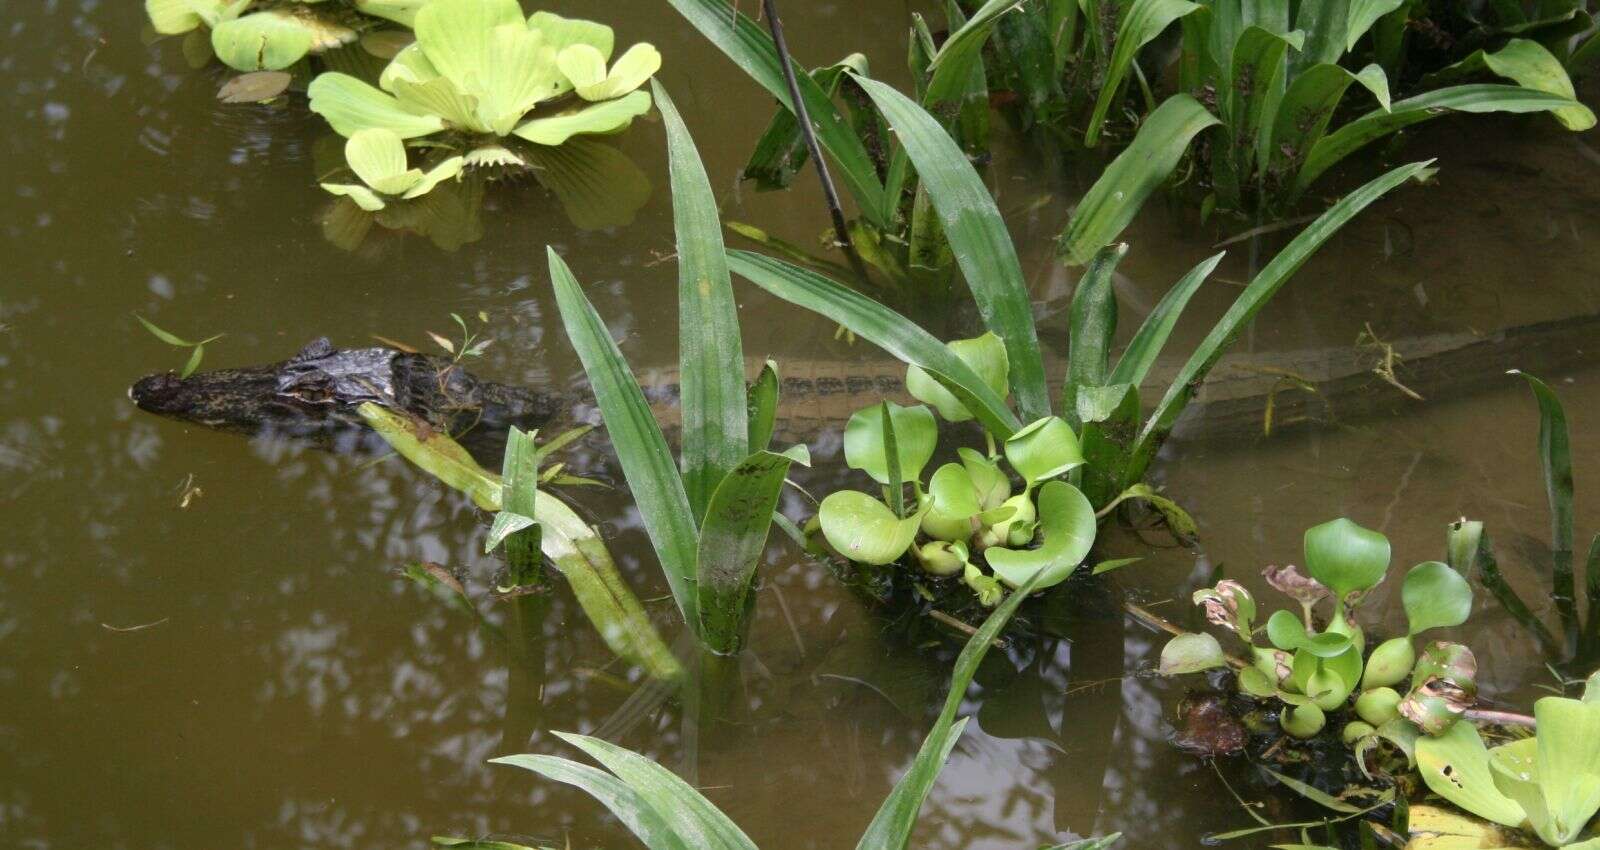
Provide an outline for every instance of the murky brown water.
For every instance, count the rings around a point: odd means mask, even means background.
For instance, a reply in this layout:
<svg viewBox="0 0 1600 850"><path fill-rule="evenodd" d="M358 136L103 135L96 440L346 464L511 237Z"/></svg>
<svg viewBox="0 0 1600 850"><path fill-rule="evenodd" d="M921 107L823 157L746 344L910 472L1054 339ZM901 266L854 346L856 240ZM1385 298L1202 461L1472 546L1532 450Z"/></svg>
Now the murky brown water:
<svg viewBox="0 0 1600 850"><path fill-rule="evenodd" d="M0 846L21 848L422 847L430 834L490 835L575 847L626 846L632 840L591 799L484 759L524 751L570 754L549 730L602 731L691 777L765 848L849 847L913 754L941 700L950 652L917 644L786 544L771 547L741 693L722 722L697 727L675 702L628 703L643 682L612 659L564 590L531 622L483 601L523 650L516 653L393 574L398 564L423 557L464 569L481 597L497 564L481 554L483 526L466 503L401 464L307 452L153 419L127 403L127 383L182 359L137 327L135 311L182 335L228 334L208 349L208 366L277 361L317 334L351 345L378 335L414 342L482 309L496 343L473 371L503 382L567 388L579 371L558 326L541 258L547 242L564 253L641 373L675 364L675 275L659 126L645 122L618 141L656 188L630 226L582 232L537 186L490 188L478 240L450 253L420 237L374 227L354 252L324 239L314 157L328 133L303 107L218 107L215 73L186 71L176 41L142 44L140 4L40 2L14 8L4 37L6 194L0 209L0 507ZM1407 152L1442 157L1438 185L1401 191L1344 231L1267 310L1242 345L1255 353L1349 346L1367 322L1384 337L1495 329L1600 310L1600 143L1531 121L1473 119L1418 132ZM1175 618L1191 617L1181 599L1217 565L1247 578L1262 564L1296 560L1304 527L1342 513L1390 535L1400 564L1442 556L1444 523L1462 514L1488 520L1512 579L1529 590L1544 584L1545 514L1534 446L1537 418L1524 388L1508 378L1500 391L1393 404L1405 415L1232 443L1174 442L1157 474L1201 522L1204 550L1145 550L1135 538L1112 535L1107 553L1150 555L1117 583ZM1211 769L1166 744L1178 688L1148 676L1161 641L1109 612L1087 591L1066 607L1062 637L991 658L967 707L978 713L924 811L917 847L1011 850L1121 829L1130 848L1192 846L1204 832L1249 825ZM736 191L733 180L771 105L662 3L627 0L598 11L576 1L547 4L555 11L606 18L626 41L650 39L732 217L807 242L827 225L810 182L778 196ZM1052 239L1095 172L1004 141L989 175L1033 277L1049 343L1061 347L1073 273L1051 264ZM889 80L901 72L907 2L820 3L789 21L791 42L813 64L860 49ZM1143 312L1224 233L1155 202L1133 229L1118 288L1129 313ZM785 358L882 356L833 340L831 324L741 290L746 352ZM610 531L625 575L667 631L675 617L659 570L622 496L581 492L572 498ZM1600 528L1599 372L1552 374L1573 418L1581 531ZM1524 700L1544 675L1528 643L1483 601L1473 632L1491 699ZM1225 280L1203 289L1174 346L1196 341L1235 293ZM821 461L806 481L824 488L841 476L828 432L811 442ZM1237 282L1268 257L1241 243L1218 275ZM591 452L576 466L604 477L612 472ZM958 314L940 333L970 332Z"/></svg>

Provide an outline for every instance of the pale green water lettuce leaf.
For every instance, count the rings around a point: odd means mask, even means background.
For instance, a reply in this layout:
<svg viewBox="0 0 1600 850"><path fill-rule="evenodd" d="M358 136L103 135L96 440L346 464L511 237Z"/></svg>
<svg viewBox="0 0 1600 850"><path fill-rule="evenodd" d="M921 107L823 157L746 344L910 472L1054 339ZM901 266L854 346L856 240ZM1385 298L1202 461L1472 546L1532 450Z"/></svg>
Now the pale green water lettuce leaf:
<svg viewBox="0 0 1600 850"><path fill-rule="evenodd" d="M332 194L349 197L363 209L372 212L384 209L386 196L410 199L424 195L442 181L458 177L463 168L463 158L459 156L450 157L425 172L419 169L408 169L403 141L392 130L372 128L353 133L345 147L346 159L351 169L366 185L326 183L320 185Z"/></svg>
<svg viewBox="0 0 1600 850"><path fill-rule="evenodd" d="M900 472L903 481L920 481L921 472L932 457L937 442L937 425L932 413L923 405L904 407L886 400L895 439ZM846 462L851 467L865 472L880 484L888 485L892 483L889 460L885 449L885 436L880 407L876 405L856 412L848 420L843 439Z"/></svg>
<svg viewBox="0 0 1600 850"><path fill-rule="evenodd" d="M635 117L645 114L651 107L651 95L642 91L635 91L621 98L594 103L547 117L534 118L516 127L512 133L526 140L540 145L560 145L575 135L615 133L627 128Z"/></svg>
<svg viewBox="0 0 1600 850"><path fill-rule="evenodd" d="M212 29L212 47L219 60L230 67L243 71L266 70L281 70L300 60L319 43L318 33L310 22L295 15L274 10L254 13L219 23ZM353 41L355 32L344 28Z"/></svg>
<svg viewBox="0 0 1600 850"><path fill-rule="evenodd" d="M661 65L661 56L653 46L647 43L640 43L632 46L606 71L604 57L590 45L574 45L563 50L558 56L558 66L571 80L577 94L585 100L598 101L613 99L639 88L657 72ZM571 54L575 70L583 76L581 80L568 70L566 58Z"/></svg>
<svg viewBox="0 0 1600 850"><path fill-rule="evenodd" d="M1498 790L1490 772L1488 752L1477 729L1469 722L1456 722L1438 736L1423 736L1416 741L1415 752L1418 771L1431 790L1458 806L1481 817L1506 826L1519 827L1526 817L1521 806Z"/></svg>
<svg viewBox="0 0 1600 850"><path fill-rule="evenodd" d="M356 9L364 14L384 18L408 26L413 26L417 12L430 1L428 0L355 0Z"/></svg>
<svg viewBox="0 0 1600 850"><path fill-rule="evenodd" d="M1093 546L1097 524L1093 507L1085 496L1075 487L1062 481L1049 481L1039 491L1038 512L1043 541L1039 548L1025 550L991 547L985 554L989 565L1000 579L1013 588L1020 586L1036 573L1044 571L1036 586L1041 589L1052 586L1063 580L1080 564Z"/></svg>
<svg viewBox="0 0 1600 850"><path fill-rule="evenodd" d="M354 77L338 73L323 73L311 82L307 90L311 109L324 117L338 134L348 137L363 129L380 128L391 130L403 139L414 138L443 130L446 124L438 116L421 113L404 105L393 96Z"/></svg>

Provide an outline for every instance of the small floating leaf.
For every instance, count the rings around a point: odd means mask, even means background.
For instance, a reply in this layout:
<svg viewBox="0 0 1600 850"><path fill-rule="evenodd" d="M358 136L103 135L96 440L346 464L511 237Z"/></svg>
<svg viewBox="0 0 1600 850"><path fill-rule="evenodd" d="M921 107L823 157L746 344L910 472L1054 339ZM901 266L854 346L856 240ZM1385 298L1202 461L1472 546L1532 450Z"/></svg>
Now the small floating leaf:
<svg viewBox="0 0 1600 850"><path fill-rule="evenodd" d="M1225 654L1216 638L1208 633L1198 632L1176 636L1167 642L1161 653L1159 670L1162 676L1172 676L1193 673L1226 666Z"/></svg>

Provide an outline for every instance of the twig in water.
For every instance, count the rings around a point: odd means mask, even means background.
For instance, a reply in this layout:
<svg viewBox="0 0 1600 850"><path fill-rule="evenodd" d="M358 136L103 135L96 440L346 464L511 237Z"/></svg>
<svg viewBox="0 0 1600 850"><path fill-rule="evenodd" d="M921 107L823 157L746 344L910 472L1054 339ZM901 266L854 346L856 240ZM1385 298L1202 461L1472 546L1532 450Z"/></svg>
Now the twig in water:
<svg viewBox="0 0 1600 850"><path fill-rule="evenodd" d="M781 23L774 0L763 0L762 8L770 30L791 101L796 120L819 178L839 245L846 255L852 269L863 282L871 281L851 239L839 197L815 134L808 110L801 94Z"/></svg>
<svg viewBox="0 0 1600 850"><path fill-rule="evenodd" d="M100 625L105 629L112 632L121 633L127 633L141 631L161 625L168 621L171 617L165 617L155 621L128 627L118 627L102 622Z"/></svg>
<svg viewBox="0 0 1600 850"><path fill-rule="evenodd" d="M1371 371L1383 380L1414 400L1421 401L1425 398L1399 381L1396 374L1396 368L1404 358L1395 351L1393 345L1381 340L1372 329L1370 323L1366 323L1364 331L1359 334L1356 341L1357 347L1368 347L1376 349L1380 354L1380 361Z"/></svg>
<svg viewBox="0 0 1600 850"><path fill-rule="evenodd" d="M1229 238L1214 244L1213 248L1219 248L1245 241L1258 236L1311 222L1317 218L1317 213L1303 216L1249 229Z"/></svg>
<svg viewBox="0 0 1600 850"><path fill-rule="evenodd" d="M930 609L926 614L939 622L962 632L970 637L976 635L978 630L966 623L942 611L935 609ZM996 638L991 640L991 646L1002 650L1006 649L1008 644L1003 640Z"/></svg>

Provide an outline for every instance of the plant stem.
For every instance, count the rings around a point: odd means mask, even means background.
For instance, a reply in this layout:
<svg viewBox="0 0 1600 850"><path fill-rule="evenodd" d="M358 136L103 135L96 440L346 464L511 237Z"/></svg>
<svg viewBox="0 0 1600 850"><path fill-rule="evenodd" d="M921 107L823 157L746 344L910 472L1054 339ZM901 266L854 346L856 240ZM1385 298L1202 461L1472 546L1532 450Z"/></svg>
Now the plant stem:
<svg viewBox="0 0 1600 850"><path fill-rule="evenodd" d="M1581 644L1581 656L1586 658L1600 652L1600 534L1596 534L1592 540L1586 556L1586 580L1587 620L1584 626Z"/></svg>
<svg viewBox="0 0 1600 850"><path fill-rule="evenodd" d="M1536 728L1536 719L1525 714L1485 709L1467 709L1463 716L1467 719L1477 722L1501 725L1515 725Z"/></svg>
<svg viewBox="0 0 1600 850"><path fill-rule="evenodd" d="M800 91L793 62L790 55L775 0L763 0L763 11L769 26L792 104L793 111L820 181L839 245L846 255L852 269L864 284L870 282L866 269L851 240L839 197L815 134L806 105Z"/></svg>
<svg viewBox="0 0 1600 850"><path fill-rule="evenodd" d="M1563 656L1562 648L1552 633L1531 611L1499 571L1497 561L1492 551L1488 533L1484 531L1477 555L1480 581L1500 603L1507 613L1533 635L1547 658L1560 660Z"/></svg>

